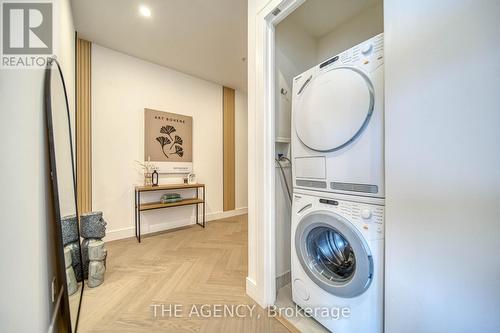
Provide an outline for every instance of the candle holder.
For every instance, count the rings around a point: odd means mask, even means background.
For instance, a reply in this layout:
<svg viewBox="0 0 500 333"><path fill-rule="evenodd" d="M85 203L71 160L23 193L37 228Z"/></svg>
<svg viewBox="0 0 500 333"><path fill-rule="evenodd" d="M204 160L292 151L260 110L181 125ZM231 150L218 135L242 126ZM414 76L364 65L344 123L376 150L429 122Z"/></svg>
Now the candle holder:
<svg viewBox="0 0 500 333"><path fill-rule="evenodd" d="M152 186L158 186L159 184L159 175L156 169L155 168L152 174Z"/></svg>

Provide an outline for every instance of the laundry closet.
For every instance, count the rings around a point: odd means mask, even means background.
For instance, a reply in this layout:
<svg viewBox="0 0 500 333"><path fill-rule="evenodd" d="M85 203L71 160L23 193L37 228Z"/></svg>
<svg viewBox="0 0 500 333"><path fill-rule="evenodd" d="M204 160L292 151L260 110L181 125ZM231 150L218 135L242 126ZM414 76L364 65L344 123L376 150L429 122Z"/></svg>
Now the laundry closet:
<svg viewBox="0 0 500 333"><path fill-rule="evenodd" d="M293 307L291 281L291 252L294 247L291 226L294 179L292 177L292 166L294 162L291 145L293 136L292 115L293 94L298 92L293 90L293 80L300 74L333 58L337 55L376 36L383 43L383 1L355 0L351 1L333 0L307 0L275 27L275 158L276 162L275 183L276 286L277 298L276 304L277 308ZM306 319L282 314L294 325L301 330L314 332L326 331L324 327L310 318ZM305 85L307 78L303 78Z"/></svg>

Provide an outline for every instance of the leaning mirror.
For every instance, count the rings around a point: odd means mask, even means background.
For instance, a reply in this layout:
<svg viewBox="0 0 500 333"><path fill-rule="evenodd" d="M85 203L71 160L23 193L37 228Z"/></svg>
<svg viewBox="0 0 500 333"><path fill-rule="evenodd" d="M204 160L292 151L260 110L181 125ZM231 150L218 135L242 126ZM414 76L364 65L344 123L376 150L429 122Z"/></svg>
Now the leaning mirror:
<svg viewBox="0 0 500 333"><path fill-rule="evenodd" d="M69 314L70 323L66 323L71 327L71 332L76 332L83 290L83 272L80 234L79 233L79 219L76 200L76 185L73 138L75 119L70 110L63 73L58 62L54 59L48 63L45 73L45 108L49 148L53 201L58 239L54 240L58 246L60 275L64 289L63 297L67 301L60 304L67 308L62 311Z"/></svg>

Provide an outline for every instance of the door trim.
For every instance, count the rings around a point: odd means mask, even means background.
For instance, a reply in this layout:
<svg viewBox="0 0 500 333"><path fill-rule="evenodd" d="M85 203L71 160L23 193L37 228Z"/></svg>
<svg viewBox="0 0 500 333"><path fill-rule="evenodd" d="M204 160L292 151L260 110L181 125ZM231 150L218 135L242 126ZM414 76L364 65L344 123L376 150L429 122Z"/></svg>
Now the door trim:
<svg viewBox="0 0 500 333"><path fill-rule="evenodd" d="M275 182L274 120L275 114L275 102L274 98L275 88L274 57L275 47L274 38L276 25L306 0L270 0L257 7L256 2L249 2L248 14L249 50L256 49L248 54L248 70L249 81L256 84L248 86L248 156L252 156L248 162L248 259L247 294L264 308L274 304L276 299L275 220L274 192Z"/></svg>

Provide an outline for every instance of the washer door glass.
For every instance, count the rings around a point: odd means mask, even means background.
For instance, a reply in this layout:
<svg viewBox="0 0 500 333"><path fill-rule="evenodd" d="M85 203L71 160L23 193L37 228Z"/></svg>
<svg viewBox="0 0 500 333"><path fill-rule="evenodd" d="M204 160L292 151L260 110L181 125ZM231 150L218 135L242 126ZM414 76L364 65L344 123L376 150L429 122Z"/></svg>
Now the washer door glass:
<svg viewBox="0 0 500 333"><path fill-rule="evenodd" d="M373 273L373 261L368 246L362 236L351 223L341 216L331 212L323 211L306 215L298 225L295 237L295 245L298 257L304 270L311 279L322 288L332 294L341 297L354 297L363 293L370 285Z"/></svg>
<svg viewBox="0 0 500 333"><path fill-rule="evenodd" d="M373 111L374 101L373 86L366 74L356 68L348 67L339 67L320 74L305 82L299 91L298 106L294 113L294 123L297 134L301 141L311 149L324 152L339 150L354 141L362 132L368 123Z"/></svg>
<svg viewBox="0 0 500 333"><path fill-rule="evenodd" d="M310 231L306 238L306 245L308 253L310 253L309 266L315 273L323 276L330 281L343 282L349 281L353 276L355 271L356 261L352 247L346 239L336 230L328 227L318 226Z"/></svg>

